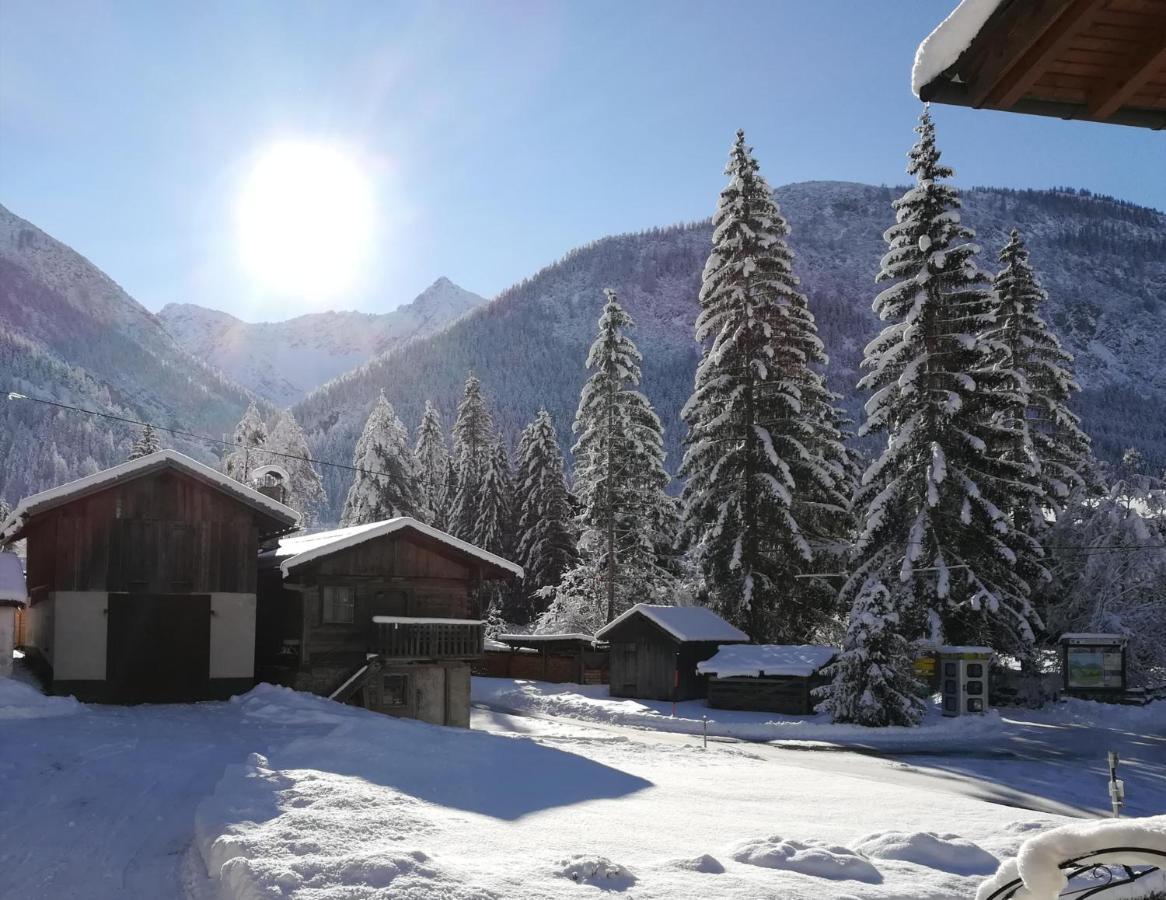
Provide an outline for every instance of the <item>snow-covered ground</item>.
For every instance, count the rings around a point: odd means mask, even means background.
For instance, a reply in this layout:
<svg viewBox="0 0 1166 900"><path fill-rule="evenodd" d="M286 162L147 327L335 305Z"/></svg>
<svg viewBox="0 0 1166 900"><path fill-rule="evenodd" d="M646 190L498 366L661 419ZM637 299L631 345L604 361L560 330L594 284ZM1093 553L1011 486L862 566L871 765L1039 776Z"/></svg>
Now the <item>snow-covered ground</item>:
<svg viewBox="0 0 1166 900"><path fill-rule="evenodd" d="M1084 704L1000 721L984 745L958 751L946 743L900 757L845 750L810 752L795 747L713 740L705 751L698 737L620 725L476 708L471 732L398 720L263 685L235 702L127 708L80 705L40 697L23 684L0 681L0 817L0 895L27 898L295 897L310 900L374 898L600 897L612 892L642 898L963 898L1026 838L1075 814L1104 807L1104 744L1121 750L1132 815L1166 811L1166 723L1155 709L1110 711Z"/></svg>

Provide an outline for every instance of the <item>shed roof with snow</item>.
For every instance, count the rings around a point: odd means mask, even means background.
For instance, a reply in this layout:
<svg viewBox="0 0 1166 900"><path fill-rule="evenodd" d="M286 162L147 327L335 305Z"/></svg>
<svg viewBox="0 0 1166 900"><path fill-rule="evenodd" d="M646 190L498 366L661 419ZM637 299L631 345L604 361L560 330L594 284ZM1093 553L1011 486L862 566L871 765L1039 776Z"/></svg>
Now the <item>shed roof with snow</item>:
<svg viewBox="0 0 1166 900"><path fill-rule="evenodd" d="M595 637L601 641L617 631L630 620L642 616L671 636L678 642L702 642L723 643L748 642L748 636L705 607L686 607L655 605L639 603L625 612L597 632Z"/></svg>
<svg viewBox="0 0 1166 900"><path fill-rule="evenodd" d="M285 579L293 569L321 558L396 532L411 531L435 541L462 554L466 554L506 574L523 577L523 568L512 562L410 517L402 516L376 522L309 534L289 536L280 540L275 550L267 554L279 560L280 569Z"/></svg>
<svg viewBox="0 0 1166 900"><path fill-rule="evenodd" d="M24 498L0 526L0 542L8 542L19 538L28 519L81 498L166 469L176 470L233 498L263 514L270 524L269 533L283 532L299 523L300 516L295 510L177 451L164 449Z"/></svg>
<svg viewBox="0 0 1166 900"><path fill-rule="evenodd" d="M1023 2L1019 0L964 0L918 47L912 73L912 88L922 101L1158 129L1166 128L1166 5L1160 2L1125 2L1121 0L1059 0L1055 2Z"/></svg>
<svg viewBox="0 0 1166 900"><path fill-rule="evenodd" d="M720 678L781 676L794 677L810 677L831 662L839 654L837 648L818 645L766 645L740 644L723 647L711 658L697 664L698 672Z"/></svg>
<svg viewBox="0 0 1166 900"><path fill-rule="evenodd" d="M0 553L0 607L7 606L24 607L28 602L28 597L22 560L13 553L4 551Z"/></svg>

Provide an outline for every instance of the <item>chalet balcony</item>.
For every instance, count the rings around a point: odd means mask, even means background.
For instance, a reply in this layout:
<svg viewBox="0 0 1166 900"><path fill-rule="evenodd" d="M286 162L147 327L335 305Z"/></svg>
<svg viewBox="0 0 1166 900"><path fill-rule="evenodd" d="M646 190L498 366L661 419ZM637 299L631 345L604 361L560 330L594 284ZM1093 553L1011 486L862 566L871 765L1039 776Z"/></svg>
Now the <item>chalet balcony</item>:
<svg viewBox="0 0 1166 900"><path fill-rule="evenodd" d="M398 616L373 616L373 620L370 651L388 659L408 660L475 659L481 657L484 651L484 622L477 620L408 617Z"/></svg>

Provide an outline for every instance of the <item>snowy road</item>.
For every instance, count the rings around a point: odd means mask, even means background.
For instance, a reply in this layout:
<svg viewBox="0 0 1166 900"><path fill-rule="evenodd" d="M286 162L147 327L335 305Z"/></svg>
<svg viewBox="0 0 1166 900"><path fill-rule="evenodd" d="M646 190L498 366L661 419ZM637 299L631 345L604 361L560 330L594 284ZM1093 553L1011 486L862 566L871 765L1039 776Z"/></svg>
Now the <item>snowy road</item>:
<svg viewBox="0 0 1166 900"><path fill-rule="evenodd" d="M971 842L965 853L1005 857L1030 833L1104 804L1104 751L1114 745L1122 754L1133 815L1166 811L1166 735L1035 713L977 752L882 754L715 740L703 752L700 737L477 707L471 733L404 722L267 687L244 702L134 708L85 706L57 718L0 719L0 896L5 900L211 898L219 886L204 877L210 856L244 854L233 896L298 884L287 896L324 900L404 896L431 898L552 898L596 895L563 876L575 860L609 859L634 873L628 898L869 898L966 896L981 871L872 858L876 872L853 853L891 831L936 832ZM195 847L195 823L202 804L232 837L220 846L212 834ZM256 778L255 752L270 775Z"/></svg>

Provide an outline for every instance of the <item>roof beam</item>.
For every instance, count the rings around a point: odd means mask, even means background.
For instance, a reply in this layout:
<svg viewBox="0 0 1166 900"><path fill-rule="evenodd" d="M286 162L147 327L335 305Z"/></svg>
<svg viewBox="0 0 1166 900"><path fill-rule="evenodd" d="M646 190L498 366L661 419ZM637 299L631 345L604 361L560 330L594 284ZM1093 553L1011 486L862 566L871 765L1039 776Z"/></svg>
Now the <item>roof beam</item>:
<svg viewBox="0 0 1166 900"><path fill-rule="evenodd" d="M1015 61L1024 56L1064 11L1072 0L1027 0L1023 2L1003 6L988 22L967 51L968 62L962 75L968 82L968 105L978 108L983 106L986 99Z"/></svg>
<svg viewBox="0 0 1166 900"><path fill-rule="evenodd" d="M992 85L977 86L977 96L982 95L977 106L985 105L997 109L1009 109L1025 96L1051 63L1063 50L1084 25L1105 6L1106 0L1071 0L1061 4L1042 22L1035 24L1034 31L1040 32L1029 44L1026 50L1014 57L1015 61Z"/></svg>
<svg viewBox="0 0 1166 900"><path fill-rule="evenodd" d="M1166 21L1151 40L1147 42L1146 52L1129 67L1121 78L1104 86L1095 96L1091 97L1088 105L1091 116L1100 120L1108 119L1130 100L1155 73L1166 67Z"/></svg>

